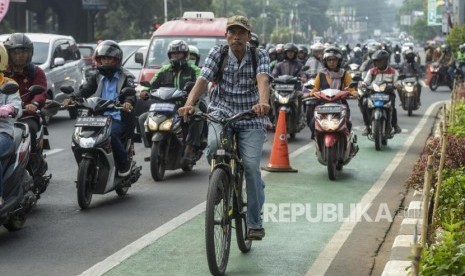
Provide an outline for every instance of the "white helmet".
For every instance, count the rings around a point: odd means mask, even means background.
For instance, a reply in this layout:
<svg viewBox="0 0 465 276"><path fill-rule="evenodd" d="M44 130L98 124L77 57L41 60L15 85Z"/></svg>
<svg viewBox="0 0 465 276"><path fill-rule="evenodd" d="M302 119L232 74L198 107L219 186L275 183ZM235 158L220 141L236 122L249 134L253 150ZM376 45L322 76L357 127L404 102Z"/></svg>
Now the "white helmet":
<svg viewBox="0 0 465 276"><path fill-rule="evenodd" d="M311 49L312 51L317 50L317 51L320 50L324 50L324 45L322 43L318 42L314 44L311 47Z"/></svg>

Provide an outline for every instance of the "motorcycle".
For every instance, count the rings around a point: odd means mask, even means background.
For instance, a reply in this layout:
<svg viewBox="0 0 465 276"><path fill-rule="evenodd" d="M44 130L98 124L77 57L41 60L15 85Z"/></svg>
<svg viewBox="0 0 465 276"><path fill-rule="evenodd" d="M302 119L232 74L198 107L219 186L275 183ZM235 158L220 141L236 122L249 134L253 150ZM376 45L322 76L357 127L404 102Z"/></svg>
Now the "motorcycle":
<svg viewBox="0 0 465 276"><path fill-rule="evenodd" d="M349 70L351 78L354 79L361 79L362 73L359 71L360 65L356 63L352 63L348 65Z"/></svg>
<svg viewBox="0 0 465 276"><path fill-rule="evenodd" d="M273 115L273 119L272 123L276 126L280 109L284 108L286 115L286 120L287 132L291 138L295 138L296 134L305 127L302 117L302 108L299 103L299 97L300 81L298 77L287 75L282 75L272 80L271 87L271 98Z"/></svg>
<svg viewBox="0 0 465 276"><path fill-rule="evenodd" d="M394 53L394 63L390 65L394 68L397 69L399 69L401 66L401 52L398 50L397 49Z"/></svg>
<svg viewBox="0 0 465 276"><path fill-rule="evenodd" d="M36 112L40 114L39 125L40 127L37 133L35 141L31 141L31 143L35 143L36 151L35 153L30 152L30 158L27 167L27 169L33 179L33 190L39 199L41 195L46 189L52 177L52 174L45 175L48 169L48 165L46 161L46 156L42 151L50 149L50 144L48 138L49 133L48 132L46 116L47 112L54 112L50 109L57 109L62 105L54 100L50 100L41 111L39 108ZM44 87L37 85L32 85L26 94L30 93L34 95L42 93L45 89ZM32 115L28 116L24 116L17 121L21 121L33 117Z"/></svg>
<svg viewBox="0 0 465 276"><path fill-rule="evenodd" d="M393 131L394 129L391 122L392 118L393 108L390 98L390 93L394 93L394 88L392 84L384 81L378 81L380 82L372 83L369 87L360 90L363 94L368 92L369 96L366 98L369 115L371 128L372 132L368 135L368 139L375 142L375 148L379 151L382 147L387 145L387 140L394 137Z"/></svg>
<svg viewBox="0 0 465 276"><path fill-rule="evenodd" d="M3 189L3 197L4 201L0 208L0 225L2 225L9 231L14 231L19 230L24 226L26 219L26 215L37 202L37 196L33 190L33 180L27 169L27 165L29 160L31 138L30 138L28 125L20 122L14 122L14 147L8 152L3 154L0 163L4 170L2 183ZM15 84L7 84L1 89L0 93L9 94L16 93L19 87Z"/></svg>
<svg viewBox="0 0 465 276"><path fill-rule="evenodd" d="M316 155L320 164L327 166L328 176L330 180L335 180L338 171L341 171L344 165L348 164L358 151L357 138L353 131L349 131L347 124L347 105L340 103L350 95L349 91L341 91L337 89L324 89L313 94L314 98L310 98L307 100L315 101L319 104L315 107L314 114L315 133L314 137L316 149ZM354 82L348 87L356 87L358 83Z"/></svg>
<svg viewBox="0 0 465 276"><path fill-rule="evenodd" d="M150 98L153 102L150 106L148 116L145 122L143 135L146 135L147 141L151 141L151 153L149 157L151 174L154 181L163 181L166 170L174 170L181 169L184 171L191 171L196 163L201 157L206 146L207 134L207 125L205 121L202 121L202 130L201 143L200 147L195 149L194 154L194 160L187 160L184 155L186 146L185 140L188 132L187 125L183 122L183 118L177 115L177 110L184 105L188 95L188 91L193 87L193 83L187 83L183 90L171 87L162 87L150 91ZM200 108L206 110L206 105Z"/></svg>
<svg viewBox="0 0 465 276"><path fill-rule="evenodd" d="M449 75L447 71L447 66L444 66L442 63L436 62L429 64L430 68L431 76L429 83L429 86L432 91L436 91L439 86L448 86L451 91L453 88L453 81Z"/></svg>
<svg viewBox="0 0 465 276"><path fill-rule="evenodd" d="M410 76L400 75L397 80L401 80L402 88L399 94L399 97L401 101L402 108L408 112L408 116L411 116L413 111L419 109L419 106L417 98L418 81L416 76Z"/></svg>
<svg viewBox="0 0 465 276"><path fill-rule="evenodd" d="M81 209L87 209L90 205L93 194L105 194L114 190L119 196L123 196L127 194L129 187L138 180L141 174L141 166L136 166L136 162L133 158L134 154L134 145L132 139L126 139L124 144L128 154L128 159L131 164L130 173L126 176L122 177L118 175L114 160L111 143L110 130L111 132L112 119L111 115L103 115L107 111L113 111L122 109L118 98L113 100L107 100L97 97L92 97L88 98L76 98L76 105L78 112L78 117L75 123L75 128L72 137L72 150L78 166L77 180L76 184L77 188L77 195L78 203ZM135 90L132 88L124 88L119 97L131 96L135 95ZM74 89L70 86L60 88L65 94L71 94Z"/></svg>

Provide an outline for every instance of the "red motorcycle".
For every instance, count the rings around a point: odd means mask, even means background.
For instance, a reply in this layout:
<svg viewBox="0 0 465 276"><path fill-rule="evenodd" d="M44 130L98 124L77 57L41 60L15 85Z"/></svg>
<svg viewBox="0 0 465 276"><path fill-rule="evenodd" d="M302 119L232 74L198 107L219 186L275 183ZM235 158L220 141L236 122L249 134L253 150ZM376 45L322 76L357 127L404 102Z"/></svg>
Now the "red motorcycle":
<svg viewBox="0 0 465 276"><path fill-rule="evenodd" d="M347 122L348 119L346 115L348 111L346 105L341 102L350 96L349 91L343 91L336 89L326 89L313 94L318 104L315 109L314 116L316 154L319 162L323 165L327 166L328 174L330 180L335 180L338 171L341 171L344 165L348 164L351 159L355 156L358 151L357 138L355 134L348 129ZM350 86L357 86L356 82Z"/></svg>
<svg viewBox="0 0 465 276"><path fill-rule="evenodd" d="M452 91L453 87L453 81L449 75L447 70L447 66L445 66L441 63L437 62L433 62L435 63L430 64L430 67L431 77L429 82L429 86L432 91L436 91L439 86L448 86Z"/></svg>

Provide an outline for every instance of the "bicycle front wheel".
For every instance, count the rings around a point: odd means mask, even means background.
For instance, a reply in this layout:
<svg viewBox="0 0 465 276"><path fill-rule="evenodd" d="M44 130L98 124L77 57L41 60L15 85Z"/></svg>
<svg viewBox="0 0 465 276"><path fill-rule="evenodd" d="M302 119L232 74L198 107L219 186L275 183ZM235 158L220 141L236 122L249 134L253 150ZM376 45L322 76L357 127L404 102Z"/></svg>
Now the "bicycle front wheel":
<svg viewBox="0 0 465 276"><path fill-rule="evenodd" d="M232 212L232 187L229 182L229 177L225 170L218 168L213 171L210 177L208 194L206 203L205 226L206 248L207 258L210 272L214 275L224 275L227 265L230 251Z"/></svg>

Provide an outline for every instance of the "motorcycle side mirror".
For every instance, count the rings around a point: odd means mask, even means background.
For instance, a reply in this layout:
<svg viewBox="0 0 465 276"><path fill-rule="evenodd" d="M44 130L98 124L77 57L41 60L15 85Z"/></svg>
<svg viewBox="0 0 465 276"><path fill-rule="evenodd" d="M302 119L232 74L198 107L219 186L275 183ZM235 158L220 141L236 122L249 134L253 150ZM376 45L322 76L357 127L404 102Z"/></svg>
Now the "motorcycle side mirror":
<svg viewBox="0 0 465 276"><path fill-rule="evenodd" d="M15 83L8 83L0 87L1 94L9 95L17 93L19 89L19 86Z"/></svg>
<svg viewBox="0 0 465 276"><path fill-rule="evenodd" d="M27 90L33 95L37 95L42 93L46 90L45 89L43 86L39 85L33 85Z"/></svg>
<svg viewBox="0 0 465 276"><path fill-rule="evenodd" d="M195 82L190 81L186 83L183 89L185 91L190 92L194 86L195 84Z"/></svg>
<svg viewBox="0 0 465 276"><path fill-rule="evenodd" d="M134 88L130 87L126 87L124 88L123 88L121 92L121 96L125 97L129 97L137 95L136 94L136 90Z"/></svg>
<svg viewBox="0 0 465 276"><path fill-rule="evenodd" d="M301 69L302 72L309 70L310 68L307 64L305 67L304 65Z"/></svg>
<svg viewBox="0 0 465 276"><path fill-rule="evenodd" d="M150 88L151 86L150 82L146 81L143 81L138 84L144 87Z"/></svg>
<svg viewBox="0 0 465 276"><path fill-rule="evenodd" d="M66 94L72 94L74 92L74 88L71 86L62 86L60 87L60 91L61 91Z"/></svg>
<svg viewBox="0 0 465 276"><path fill-rule="evenodd" d="M357 75L356 75L352 78L352 82L353 81L359 82L357 81L362 81L362 80L361 76Z"/></svg>

